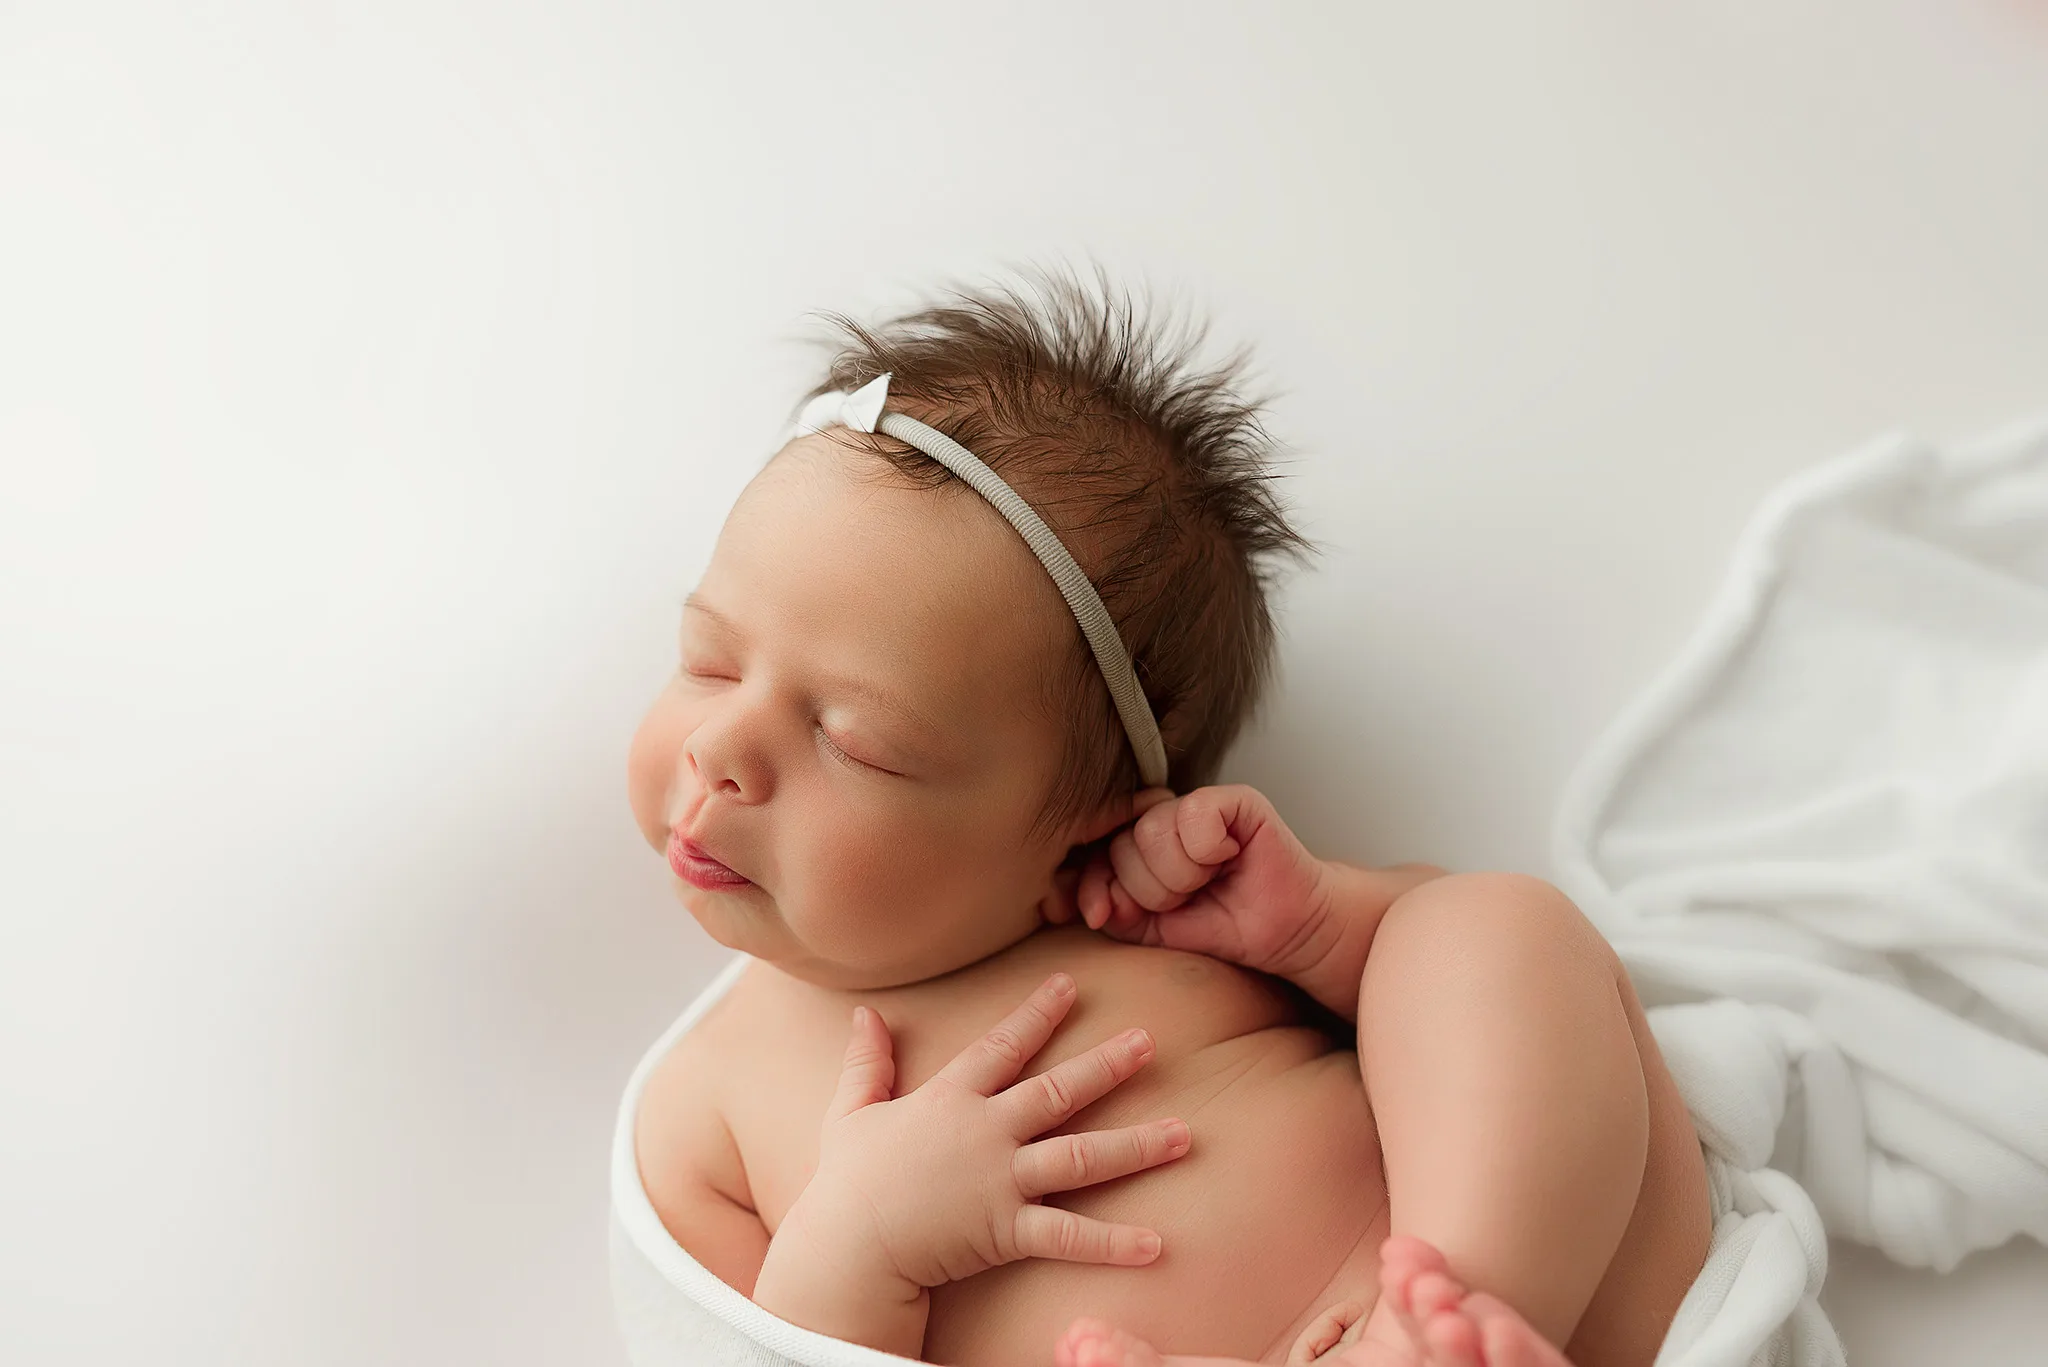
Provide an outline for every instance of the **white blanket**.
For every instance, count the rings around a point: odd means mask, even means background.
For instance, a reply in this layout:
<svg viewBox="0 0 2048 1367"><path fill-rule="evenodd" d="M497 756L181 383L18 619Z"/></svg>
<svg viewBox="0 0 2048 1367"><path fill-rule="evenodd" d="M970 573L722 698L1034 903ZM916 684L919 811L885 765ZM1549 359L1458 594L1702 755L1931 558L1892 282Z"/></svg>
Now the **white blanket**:
<svg viewBox="0 0 2048 1367"><path fill-rule="evenodd" d="M1555 833L1559 882L1614 941L1637 984L1708 1149L1718 1216L1714 1250L1659 1358L1660 1367L1841 1364L1843 1349L1817 1304L1830 1233L1874 1245L1898 1262L1940 1269L2022 1232L2048 1243L2048 422L1954 451L1890 439L1800 477L1771 497L1745 534L1719 598L1682 656L1593 749L1565 793Z"/></svg>

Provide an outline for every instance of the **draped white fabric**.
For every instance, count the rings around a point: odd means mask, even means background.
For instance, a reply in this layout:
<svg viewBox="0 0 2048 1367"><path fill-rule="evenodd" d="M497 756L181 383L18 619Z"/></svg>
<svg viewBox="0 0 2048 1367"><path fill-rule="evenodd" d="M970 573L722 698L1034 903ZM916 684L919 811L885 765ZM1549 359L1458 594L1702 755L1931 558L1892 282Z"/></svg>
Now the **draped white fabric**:
<svg viewBox="0 0 2048 1367"><path fill-rule="evenodd" d="M1714 1252L1659 1357L1666 1367L1840 1364L1843 1350L1817 1304L1830 1233L1873 1245L1898 1262L1938 1269L2023 1233L2048 1243L2048 422L2034 424L1952 451L1901 438L1883 441L1796 479L1769 499L1746 533L1716 603L1681 657L1589 753L1562 800L1555 836L1559 881L1614 941L1638 985L1709 1152L1718 1219Z"/></svg>

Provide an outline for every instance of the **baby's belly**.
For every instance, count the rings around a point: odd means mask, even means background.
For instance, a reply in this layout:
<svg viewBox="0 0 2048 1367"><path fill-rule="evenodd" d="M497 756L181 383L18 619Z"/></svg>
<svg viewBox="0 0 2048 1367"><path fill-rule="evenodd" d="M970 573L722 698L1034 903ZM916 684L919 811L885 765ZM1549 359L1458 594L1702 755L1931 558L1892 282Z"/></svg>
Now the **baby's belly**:
<svg viewBox="0 0 2048 1367"><path fill-rule="evenodd" d="M1100 1316L1139 1334L1166 1353L1196 1353L1278 1361L1317 1310L1347 1297L1369 1304L1376 1295L1377 1248L1386 1228L1385 1188L1376 1134L1353 1052L1333 1050L1327 1037L1312 1029L1289 1026L1259 1030L1154 1069L1083 1115L1070 1128L1098 1128L1177 1113L1188 1120L1195 1140L1188 1155L1166 1168L1060 1199L1058 1203L1091 1217L1148 1225L1162 1236L1164 1253L1148 1268L1109 1268L1031 1259L935 1291L925 1348L929 1361L972 1367L1044 1367L1056 1336L1078 1315Z"/></svg>
<svg viewBox="0 0 2048 1367"><path fill-rule="evenodd" d="M777 1088L734 1088L726 1116L744 1162L755 1208L772 1233L815 1170L817 1125L836 1083L851 1006L860 1001L881 1011L895 1036L898 1091L915 1089L1056 969L1072 973L1080 990L1072 1013L1028 1071L1037 1072L1138 1024L1153 1032L1159 1053L1138 1075L1072 1119L1065 1131L1109 1128L1179 1115L1191 1125L1192 1149L1172 1164L1053 1201L1090 1216L1157 1229L1165 1251L1150 1267L1131 1269L1026 1260L934 1291L924 1354L930 1361L974 1367L1046 1367L1057 1335L1079 1315L1098 1315L1144 1335L1163 1350L1279 1360L1316 1309L1342 1299L1376 1297L1377 1248L1385 1225L1385 1192L1377 1140L1354 1052L1306 1023L1302 1001L1273 981L1203 956L1117 944L1082 929L1046 929L990 960L943 978L883 992L837 993L811 987L757 965L724 1004L743 1035L776 1038Z"/></svg>

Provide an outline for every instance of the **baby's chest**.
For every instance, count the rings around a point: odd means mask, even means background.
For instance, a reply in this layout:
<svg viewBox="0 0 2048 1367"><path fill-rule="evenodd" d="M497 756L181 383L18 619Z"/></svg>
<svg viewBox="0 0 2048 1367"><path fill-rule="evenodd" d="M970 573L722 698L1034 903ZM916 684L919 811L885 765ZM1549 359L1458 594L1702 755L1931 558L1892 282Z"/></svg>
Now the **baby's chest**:
<svg viewBox="0 0 2048 1367"><path fill-rule="evenodd" d="M726 1061L724 1117L743 1165L756 1212L772 1234L816 1171L821 1125L838 1083L848 1038L848 1025L836 1009L823 1021L782 1014L775 1035L775 1047ZM875 1004L890 1027L896 1055L896 1096L903 1096L926 1082L993 1023L944 1009L899 1001ZM1095 1043L1093 1037L1077 1035L1050 1046L1026 1067L1027 1077ZM850 1017L851 1004L835 1003Z"/></svg>
<svg viewBox="0 0 2048 1367"><path fill-rule="evenodd" d="M1030 1077L1138 1025L1151 1031L1159 1052L1135 1079L1075 1117L1068 1128L1093 1128L1164 1116L1207 1094L1236 1057L1292 1018L1292 1007L1249 974L1191 956L1147 952L1100 955L1083 946L1060 945L1059 954L1019 954L942 982L868 993L837 993L764 977L732 1003L745 1020L728 1021L728 1033L753 1041L744 1058L726 1060L725 1117L744 1165L757 1213L773 1232L815 1170L820 1126L838 1080L855 1004L878 1010L893 1037L898 1096L920 1086L991 1029L1055 968L1072 973L1079 985L1076 1005L1021 1076Z"/></svg>

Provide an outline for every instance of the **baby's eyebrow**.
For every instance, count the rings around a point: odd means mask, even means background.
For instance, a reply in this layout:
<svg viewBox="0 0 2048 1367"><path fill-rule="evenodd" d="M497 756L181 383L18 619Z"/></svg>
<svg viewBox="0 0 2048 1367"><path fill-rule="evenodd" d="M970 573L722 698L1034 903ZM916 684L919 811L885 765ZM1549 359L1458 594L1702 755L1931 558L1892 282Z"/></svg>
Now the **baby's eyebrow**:
<svg viewBox="0 0 2048 1367"><path fill-rule="evenodd" d="M695 612L707 617L719 626L729 631L737 631L736 625L730 618L707 603L695 591L684 598L683 606L686 612Z"/></svg>
<svg viewBox="0 0 2048 1367"><path fill-rule="evenodd" d="M882 712L889 714L903 725L927 736L944 736L949 732L934 715L914 705L904 698L865 680L840 674L827 675L829 689L850 695Z"/></svg>

